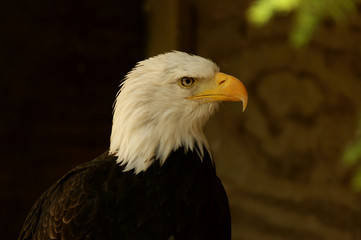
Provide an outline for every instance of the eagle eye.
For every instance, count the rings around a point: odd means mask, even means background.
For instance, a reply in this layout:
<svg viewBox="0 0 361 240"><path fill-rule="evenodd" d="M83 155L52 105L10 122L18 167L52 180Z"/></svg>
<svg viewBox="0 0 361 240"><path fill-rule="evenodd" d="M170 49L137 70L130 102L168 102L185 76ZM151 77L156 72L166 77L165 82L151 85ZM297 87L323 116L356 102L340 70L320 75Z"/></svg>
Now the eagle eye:
<svg viewBox="0 0 361 240"><path fill-rule="evenodd" d="M188 88L192 87L195 83L195 79L191 77L183 77L179 80L179 84L183 87Z"/></svg>

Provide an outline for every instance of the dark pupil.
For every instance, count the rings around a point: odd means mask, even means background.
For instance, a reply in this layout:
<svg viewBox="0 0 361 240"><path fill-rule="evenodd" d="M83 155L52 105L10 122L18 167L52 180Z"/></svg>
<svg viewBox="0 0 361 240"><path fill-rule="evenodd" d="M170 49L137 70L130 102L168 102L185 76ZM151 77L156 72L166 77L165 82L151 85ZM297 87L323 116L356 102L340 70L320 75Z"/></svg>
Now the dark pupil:
<svg viewBox="0 0 361 240"><path fill-rule="evenodd" d="M190 85L192 83L192 79L190 78L183 78L183 81L185 85Z"/></svg>

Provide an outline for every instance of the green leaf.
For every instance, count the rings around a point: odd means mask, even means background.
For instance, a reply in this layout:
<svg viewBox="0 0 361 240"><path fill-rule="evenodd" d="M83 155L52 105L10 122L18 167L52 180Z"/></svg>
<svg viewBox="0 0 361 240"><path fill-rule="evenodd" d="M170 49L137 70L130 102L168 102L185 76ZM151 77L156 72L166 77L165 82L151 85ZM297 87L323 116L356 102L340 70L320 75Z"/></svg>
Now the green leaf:
<svg viewBox="0 0 361 240"><path fill-rule="evenodd" d="M274 14L274 10L270 1L260 0L258 0L250 7L247 14L248 16L249 21L253 24L257 26L261 26L268 22Z"/></svg>
<svg viewBox="0 0 361 240"><path fill-rule="evenodd" d="M351 184L354 190L359 191L361 191L361 166L356 173L353 179L352 180Z"/></svg>
<svg viewBox="0 0 361 240"><path fill-rule="evenodd" d="M355 164L361 160L361 139L357 139L345 149L344 153L343 158L344 161L347 166L351 166Z"/></svg>
<svg viewBox="0 0 361 240"><path fill-rule="evenodd" d="M255 0L248 10L247 17L250 23L256 26L262 26L269 22L276 14L294 12L295 16L295 23L293 29L290 34L290 40L293 45L299 47L307 44L312 37L313 34L323 19L328 18L332 19L338 23L343 23L348 19L350 15L356 13L356 3L360 0Z"/></svg>

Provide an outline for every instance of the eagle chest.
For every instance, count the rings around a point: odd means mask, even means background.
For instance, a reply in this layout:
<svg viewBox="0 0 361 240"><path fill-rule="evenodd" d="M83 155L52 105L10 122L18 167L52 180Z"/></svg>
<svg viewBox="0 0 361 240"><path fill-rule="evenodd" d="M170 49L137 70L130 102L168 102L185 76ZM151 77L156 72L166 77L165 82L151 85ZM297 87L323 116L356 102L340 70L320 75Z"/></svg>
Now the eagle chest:
<svg viewBox="0 0 361 240"><path fill-rule="evenodd" d="M203 223L212 207L213 190L215 187L217 179L211 158L207 153L201 161L197 153L189 152L184 154L184 149L179 149L170 155L162 167L156 162L146 171L136 175L131 172L123 172L120 166L112 173L106 184L108 199L112 204L108 206L106 212L110 211L119 224L134 228L134 232L143 232L138 229L149 229L145 232L168 232L181 231L181 229L199 222Z"/></svg>

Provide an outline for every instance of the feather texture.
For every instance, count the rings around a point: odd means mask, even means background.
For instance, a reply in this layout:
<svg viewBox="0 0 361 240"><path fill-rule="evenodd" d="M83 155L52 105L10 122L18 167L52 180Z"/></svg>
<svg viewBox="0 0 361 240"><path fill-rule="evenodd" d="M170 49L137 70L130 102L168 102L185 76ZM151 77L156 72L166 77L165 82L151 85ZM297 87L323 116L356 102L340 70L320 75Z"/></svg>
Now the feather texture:
<svg viewBox="0 0 361 240"><path fill-rule="evenodd" d="M196 78L200 86L214 79L220 68L210 60L180 52L171 52L154 57L141 62L128 74L118 94L114 108L113 125L109 152L92 161L79 166L69 172L45 192L33 206L24 224L19 240L48 240L52 239L63 240L123 239L130 240L167 239L184 240L227 240L231 238L229 205L223 186L216 174L214 166L202 128L206 121L217 108L218 103L205 100L189 100L188 97L193 95L192 88L180 87L179 80L184 77Z"/></svg>
<svg viewBox="0 0 361 240"><path fill-rule="evenodd" d="M218 240L230 239L230 216L227 198L223 187L217 176L211 158L206 150L202 162L197 153L190 151L186 153L184 148L180 148L176 151L171 153L168 160L161 166L155 162L147 171L136 175L130 172L124 172L124 167L117 165L115 156L110 156L106 153L94 160L84 164L72 170L45 192L32 208L25 222L19 240L35 239L39 240L52 239L72 240L81 239L128 239L133 240L176 239Z"/></svg>
<svg viewBox="0 0 361 240"><path fill-rule="evenodd" d="M125 166L126 171L134 169L136 173L145 171L156 158L163 164L171 152L182 146L186 150L201 149L199 156L203 155L203 145L208 149L208 144L203 132L203 125L217 108L218 103L214 102L205 104L201 101L190 101L186 99L192 92L177 85L179 79L186 76L196 78L200 81L206 81L213 78L219 70L218 66L210 60L200 57L181 52L170 52L139 62L136 66L126 77L117 96L115 104L110 149L110 153L118 156L118 162Z"/></svg>

